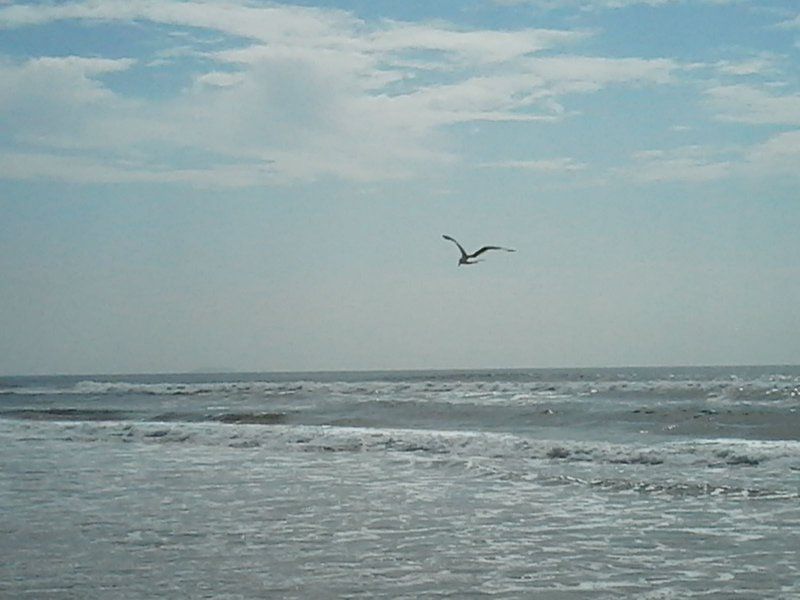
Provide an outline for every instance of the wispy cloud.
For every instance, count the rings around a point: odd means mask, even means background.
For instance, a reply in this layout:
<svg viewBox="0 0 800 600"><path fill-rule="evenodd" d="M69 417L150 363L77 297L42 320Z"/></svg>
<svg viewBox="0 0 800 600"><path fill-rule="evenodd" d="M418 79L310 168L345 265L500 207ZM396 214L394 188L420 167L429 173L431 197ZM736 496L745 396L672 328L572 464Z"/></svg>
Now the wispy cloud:
<svg viewBox="0 0 800 600"><path fill-rule="evenodd" d="M39 25L56 21L77 20L98 22L133 21L140 20L186 27L195 27L223 32L230 35L257 40L275 40L309 39L326 40L333 30L351 28L358 21L345 12L337 10L308 8L286 5L264 6L260 7L241 2L228 2L133 0L101 0L81 2L68 2L60 4L37 4L15 5L2 9L0 24L6 28Z"/></svg>
<svg viewBox="0 0 800 600"><path fill-rule="evenodd" d="M439 138L442 126L472 121L521 121L554 120L569 116L561 101L568 94L589 93L610 85L667 83L676 66L672 61L578 56L537 56L543 51L572 45L588 37L585 31L526 29L512 31L460 29L443 23L366 22L344 11L281 5L258 6L244 3L108 1L17 6L0 9L3 27L28 27L56 21L119 22L148 21L176 27L203 28L230 37L230 49L212 51L197 45L196 55L212 60L211 68L194 73L195 85L163 100L129 99L104 84L102 75L131 67L134 61L74 57L58 58L40 57L24 62L3 62L1 75L15 84L4 89L5 101L45 111L54 122L38 129L18 126L11 134L26 147L18 162L21 177L39 168L44 175L66 177L68 160L52 153L64 148L83 153L73 175L86 179L99 170L86 168L93 155L107 177L163 180L172 160L162 150L171 146L174 155L199 151L225 158L224 163L240 161L242 171L258 166L255 177L216 177L219 185L312 178L329 175L362 181L402 177L424 166L449 163L455 158ZM130 168L103 162L108 155L135 160L147 155L153 163L163 160L158 170ZM181 181L190 172L173 165ZM144 65L150 70L160 67L157 60Z"/></svg>
<svg viewBox="0 0 800 600"><path fill-rule="evenodd" d="M135 61L129 58L113 59L74 56L52 57L44 56L18 62L0 57L0 71L4 84L0 94L0 100L9 103L26 91L37 91L46 96L48 88L66 83L64 91L67 92L67 98L73 101L92 101L106 99L113 94L98 80L98 76L123 71L131 67Z"/></svg>
<svg viewBox="0 0 800 600"><path fill-rule="evenodd" d="M694 73L715 74L703 95L718 119L746 123L798 124L799 96L765 91L749 79L747 85L720 83L776 72L777 59L766 53L745 58L687 65L671 58L614 57L582 54L575 47L599 34L580 30L537 28L506 30L460 27L443 22L366 21L345 10L242 2L96 0L84 2L0 6L0 28L24 28L62 21L91 24L157 23L167 49L155 47L151 55L119 59L77 56L35 56L25 59L0 58L0 111L15 115L7 130L6 159L18 154L1 173L4 177L40 175L60 179L178 182L194 180L202 185L241 186L333 177L362 182L418 175L461 160L448 138L449 126L472 122L567 122L580 113L569 105L572 98L609 88L675 86ZM656 181L682 172L687 178L709 179L727 172L724 164L668 153L659 157L638 156L635 164ZM134 70L150 79L174 77L174 68L182 68L185 82L166 94L125 93L140 81L131 76L126 87L112 84ZM488 166L544 172L580 171L587 165L563 158L484 163ZM577 2L573 5L609 7L638 3L661 4L670 0L604 0ZM210 32L220 43L203 42L197 31Z"/></svg>
<svg viewBox="0 0 800 600"><path fill-rule="evenodd" d="M524 160L507 160L482 163L480 166L486 168L494 168L533 171L544 173L552 173L580 171L586 168L586 165L569 157L561 157L557 158Z"/></svg>
<svg viewBox="0 0 800 600"><path fill-rule="evenodd" d="M782 95L774 94L752 85L738 84L714 86L706 90L706 96L709 106L716 111L716 118L721 120L753 124L800 125L800 94L794 93L789 93Z"/></svg>
<svg viewBox="0 0 800 600"><path fill-rule="evenodd" d="M270 165L266 163L255 165L218 165L205 168L165 168L150 164L140 164L135 161L104 157L40 152L0 152L0 177L27 180L46 178L72 183L149 183L186 184L196 187L246 187L265 184L271 179Z"/></svg>
<svg viewBox="0 0 800 600"><path fill-rule="evenodd" d="M765 54L761 55L739 60L724 60L716 62L713 66L718 70L720 74L734 76L769 75L779 73L777 65L777 58L771 55Z"/></svg>
<svg viewBox="0 0 800 600"><path fill-rule="evenodd" d="M712 145L690 145L667 149L646 150L635 153L632 157L631 165L614 169L614 178L602 181L607 184L614 180L644 183L668 183L672 182L701 183L733 178L769 178L779 175L796 176L797 164L800 164L800 129L772 135L762 141L747 145L716 146Z"/></svg>
<svg viewBox="0 0 800 600"><path fill-rule="evenodd" d="M498 31L488 30L466 31L440 25L390 22L388 27L374 32L368 37L370 50L383 53L400 53L412 50L444 53L445 58L471 66L488 65L507 62L523 56L575 42L588 36L587 32L539 29L526 29L511 31ZM431 65L440 65L441 59L431 61Z"/></svg>
<svg viewBox="0 0 800 600"><path fill-rule="evenodd" d="M0 89L0 114L14 115L6 120L5 134L23 145L49 144L48 140L61 140L60 145L79 146L88 142L92 128L99 121L132 108L136 103L117 96L102 81L103 76L124 71L135 63L130 59L111 59L68 56L64 57L39 57L21 61L0 59L0 79L5 83ZM96 143L107 146L115 141L97 139Z"/></svg>
<svg viewBox="0 0 800 600"><path fill-rule="evenodd" d="M750 166L759 173L765 172L770 173L780 173L795 176L797 175L797 168L800 163L800 129L775 134L765 141L754 146L748 150L747 161Z"/></svg>
<svg viewBox="0 0 800 600"><path fill-rule="evenodd" d="M778 27L788 29L800 29L800 12L795 16L785 20L778 24Z"/></svg>
<svg viewBox="0 0 800 600"><path fill-rule="evenodd" d="M718 5L740 3L745 0L494 0L495 4L508 6L527 5L548 10L574 8L585 10L619 9L639 5L655 7L677 4L684 4L692 2Z"/></svg>
<svg viewBox="0 0 800 600"><path fill-rule="evenodd" d="M640 151L633 156L633 163L631 167L627 167L618 171L626 179L645 183L678 181L685 182L704 182L718 180L730 175L732 167L732 158L723 156L731 153L711 148L693 145L681 147L669 150L654 150Z"/></svg>

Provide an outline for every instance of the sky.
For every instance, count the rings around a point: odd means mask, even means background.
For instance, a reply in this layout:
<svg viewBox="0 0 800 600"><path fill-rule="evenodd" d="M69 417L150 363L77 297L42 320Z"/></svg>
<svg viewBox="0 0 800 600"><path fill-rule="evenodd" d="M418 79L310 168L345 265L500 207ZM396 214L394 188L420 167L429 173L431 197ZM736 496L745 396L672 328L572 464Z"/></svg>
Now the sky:
<svg viewBox="0 0 800 600"><path fill-rule="evenodd" d="M252 1L102 0L30 3L0 1L0 374L572 367L666 365L800 364L800 5L794 0L408 0ZM459 250L441 235L450 234L471 250L487 244L513 247L516 253L489 252L478 265L458 267Z"/></svg>

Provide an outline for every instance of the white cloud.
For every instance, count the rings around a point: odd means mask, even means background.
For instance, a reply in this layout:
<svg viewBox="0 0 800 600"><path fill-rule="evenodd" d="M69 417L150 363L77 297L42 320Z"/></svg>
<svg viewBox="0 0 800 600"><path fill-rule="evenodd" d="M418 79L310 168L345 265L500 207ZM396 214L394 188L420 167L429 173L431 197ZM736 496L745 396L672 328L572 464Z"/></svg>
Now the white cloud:
<svg viewBox="0 0 800 600"><path fill-rule="evenodd" d="M44 57L33 59L28 62L28 66L34 69L41 67L45 69L54 69L78 73L86 77L114 72L123 71L129 68L136 61L128 58L119 59L91 58L76 56L64 56L62 57Z"/></svg>
<svg viewBox="0 0 800 600"><path fill-rule="evenodd" d="M481 166L487 168L496 168L533 171L547 173L570 172L582 170L586 168L585 164L578 162L574 159L569 157L558 157L560 158L525 160L507 160L483 163Z"/></svg>
<svg viewBox="0 0 800 600"><path fill-rule="evenodd" d="M765 141L752 147L747 154L747 160L751 169L759 173L763 172L772 173L785 173L796 177L798 173L798 165L800 165L800 129L776 134Z"/></svg>
<svg viewBox="0 0 800 600"><path fill-rule="evenodd" d="M531 72L568 90L572 89L589 91L613 84L667 84L673 82L675 71L681 67L678 63L669 59L614 58L568 55L552 57L532 58L525 62Z"/></svg>
<svg viewBox="0 0 800 600"><path fill-rule="evenodd" d="M440 25L399 23L394 22L386 29L372 33L370 46L372 50L384 53L400 53L412 50L444 53L471 66L506 62L527 55L580 40L589 34L582 32L530 29L511 31L462 31Z"/></svg>
<svg viewBox="0 0 800 600"><path fill-rule="evenodd" d="M311 178L327 174L361 181L402 176L421 166L451 161L452 156L437 143L436 127L471 120L510 120L539 118L523 113L530 103L520 100L527 86L517 60L538 51L582 38L585 34L566 31L526 30L511 32L486 30L462 31L442 24L366 23L343 11L276 5L258 7L242 3L109 1L17 6L0 10L0 20L7 27L21 27L61 20L124 21L142 20L182 27L198 27L256 42L244 47L210 53L198 46L197 52L231 68L196 73L193 87L168 100L126 103L101 83L102 68L129 66L130 62L93 63L87 59L80 73L74 71L78 66L42 58L52 73L61 72L47 91L22 83L6 91L18 104L41 105L48 103L57 127L17 128L14 139L41 149L68 148L87 153L99 149L120 157L149 152L154 146L203 151L250 164L268 160L277 178ZM497 81L477 74L486 64L503 65L511 74L502 90L490 89ZM418 78L419 71L430 68L449 75L452 85L424 84ZM28 157L21 164L43 166L46 161ZM104 106L88 107L90 97L107 100ZM131 177L106 164L108 173ZM503 89L517 95L509 101L503 97ZM47 172L52 176L66 171L55 167ZM31 73L33 64L14 68ZM80 168L75 171L88 176L92 171ZM148 64L150 69L160 66L157 60ZM138 171L136 178L152 172Z"/></svg>
<svg viewBox="0 0 800 600"><path fill-rule="evenodd" d="M782 22L777 25L781 28L789 29L793 29L797 28L800 29L800 12L798 15L792 18L786 20Z"/></svg>
<svg viewBox="0 0 800 600"><path fill-rule="evenodd" d="M43 97L52 97L54 89L63 86L62 92L67 96L59 101L88 102L105 100L113 95L95 78L102 75L126 70L136 62L131 59L117 59L89 58L74 56L65 57L41 57L28 60L21 63L0 59L0 77L4 83L0 90L0 106L16 99L25 101L24 94L37 94Z"/></svg>
<svg viewBox="0 0 800 600"><path fill-rule="evenodd" d="M229 87L241 84L244 82L244 74L238 73L215 71L211 71L198 76L195 80L197 84L219 87Z"/></svg>
<svg viewBox="0 0 800 600"><path fill-rule="evenodd" d="M727 60L719 61L714 65L720 73L725 75L738 76L765 75L773 74L778 72L776 64L776 57L768 55L759 56L738 60Z"/></svg>
<svg viewBox="0 0 800 600"><path fill-rule="evenodd" d="M61 139L63 144L72 145L81 144L95 123L112 115L118 115L137 103L119 98L101 82L101 76L126 70L135 63L129 59L109 59L68 56L64 57L40 57L21 62L15 62L0 59L0 113L14 116L5 119L4 133L19 143L26 145L47 144L47 139ZM103 145L113 144L113 140L104 139Z"/></svg>
<svg viewBox="0 0 800 600"><path fill-rule="evenodd" d="M779 175L798 176L797 166L800 162L800 129L776 134L762 141L753 144L722 147L710 145L692 145L666 149L657 149L641 151L634 154L630 165L613 171L615 181L633 181L644 183L686 182L701 183L733 178L745 178L766 179Z"/></svg>
<svg viewBox="0 0 800 600"><path fill-rule="evenodd" d="M34 180L44 178L73 183L131 183L135 182L188 184L199 187L244 187L268 183L272 178L271 166L267 163L259 165L225 165L202 169L181 168L160 168L156 165L147 166L119 159L70 155L51 153L6 152L0 154L0 177L28 180Z"/></svg>
<svg viewBox="0 0 800 600"><path fill-rule="evenodd" d="M773 95L753 86L741 85L714 86L705 91L709 105L717 111L716 119L753 124L773 124L800 125L800 94Z"/></svg>
<svg viewBox="0 0 800 600"><path fill-rule="evenodd" d="M131 181L180 182L225 186L255 185L330 175L361 181L404 176L413 165L450 161L448 153L429 148L432 132L413 127L413 115L392 111L390 97L365 95L354 81L358 75L342 69L332 71L310 61L282 60L255 64L238 73L209 72L198 77L194 86L171 100L148 103L121 99L87 74L101 74L130 64L67 60L37 60L18 65L3 64L0 77L15 84L0 99L0 106L16 115L9 132L21 146L15 158L7 152L2 176L23 179L39 176L68 181ZM199 153L205 158L206 168L184 168L185 158Z"/></svg>
<svg viewBox="0 0 800 600"><path fill-rule="evenodd" d="M655 7L673 4L683 4L692 2L710 4L731 4L745 1L743 0L494 0L495 4L507 6L528 5L547 10L574 8L589 11L593 10L618 9L639 5Z"/></svg>
<svg viewBox="0 0 800 600"><path fill-rule="evenodd" d="M223 32L235 36L265 41L300 39L327 40L333 28L352 27L356 20L343 11L327 10L284 5L266 6L259 7L240 2L225 2L137 0L102 0L42 5L32 4L11 6L0 10L0 24L6 28L36 25L65 20L118 21L130 22L141 20L180 26L201 28Z"/></svg>
<svg viewBox="0 0 800 600"><path fill-rule="evenodd" d="M0 62L0 76L14 84L0 90L0 106L28 107L32 118L18 121L9 133L20 146L20 178L38 166L49 177L67 177L66 161L77 161L75 172L85 179L98 172L87 167L93 156L106 177L163 180L171 167L181 182L200 168L185 169L190 156L202 154L207 171L220 186L333 176L361 181L401 177L456 160L443 140L442 127L473 121L553 121L571 116L564 103L567 95L591 93L608 86L672 84L681 65L668 59L612 58L573 55L541 56L543 50L555 50L586 38L587 32L548 29L494 30L463 30L441 23L366 22L345 11L272 4L265 6L236 2L104 1L0 7L0 21L6 27L22 27L68 19L95 23L139 21L210 30L228 37L230 49L210 51L206 45L183 46L179 54L207 58L215 64L194 68L193 84L164 99L130 98L104 85L104 75L131 68L133 61L75 57L57 58L41 57L22 63ZM155 56L138 58L139 67L154 73L165 56L160 49ZM248 178L230 166L255 170ZM193 36L183 36L181 44L193 43Z"/></svg>
<svg viewBox="0 0 800 600"><path fill-rule="evenodd" d="M723 158L722 153L715 149L693 145L667 150L649 150L635 153L632 166L619 170L618 174L623 175L625 179L648 183L676 181L689 182L704 182L722 179L730 175L733 167L732 158Z"/></svg>

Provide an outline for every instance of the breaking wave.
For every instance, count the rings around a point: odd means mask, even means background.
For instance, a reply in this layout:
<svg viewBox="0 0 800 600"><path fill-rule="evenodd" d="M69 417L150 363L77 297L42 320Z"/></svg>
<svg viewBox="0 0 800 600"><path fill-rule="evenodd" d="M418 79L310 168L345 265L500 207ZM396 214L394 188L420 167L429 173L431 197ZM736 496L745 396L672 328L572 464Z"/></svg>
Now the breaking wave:
<svg viewBox="0 0 800 600"><path fill-rule="evenodd" d="M684 379L666 378L640 381L620 380L503 381L460 379L437 381L326 381L304 380L282 381L152 382L87 380L48 386L0 385L0 395L38 396L43 395L71 395L87 397L117 395L176 396L215 395L228 396L288 396L297 395L362 397L371 399L390 398L396 401L422 399L451 403L492 404L529 404L538 402L601 397L642 400L701 400L720 403L773 403L777 401L789 401L800 405L800 376L766 375L755 379L741 380L734 377L707 379Z"/></svg>
<svg viewBox="0 0 800 600"><path fill-rule="evenodd" d="M576 484L620 492L625 491L656 494L741 496L747 498L800 497L800 490L736 482L736 473L741 473L744 481L770 481L770 473L800 472L800 441L713 440L672 442L650 445L570 441L558 443L510 434L464 431L441 431L296 425L283 424L281 414L221 415L216 420L196 423L173 421L166 414L161 421L139 422L106 420L116 415L97 414L98 420L68 421L71 414L51 413L50 420L0 421L0 425L19 440L48 439L82 443L189 444L272 453L278 451L331 454L376 453L421 461L431 467L442 466L475 470L486 477L513 477L545 484ZM691 481L674 479L681 472L704 473L710 477Z"/></svg>

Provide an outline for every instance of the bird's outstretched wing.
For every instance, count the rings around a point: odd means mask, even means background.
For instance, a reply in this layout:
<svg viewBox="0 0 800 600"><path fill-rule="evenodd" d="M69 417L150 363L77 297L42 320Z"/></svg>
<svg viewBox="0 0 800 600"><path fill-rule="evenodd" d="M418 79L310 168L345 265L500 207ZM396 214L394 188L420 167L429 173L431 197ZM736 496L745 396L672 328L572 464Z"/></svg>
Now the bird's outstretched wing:
<svg viewBox="0 0 800 600"><path fill-rule="evenodd" d="M461 245L453 238L447 235L442 234L442 237L456 244L460 251L463 257L465 258L469 256Z"/></svg>
<svg viewBox="0 0 800 600"><path fill-rule="evenodd" d="M471 257L476 257L481 254L489 250L500 250L508 252L515 252L515 250L513 249L496 246L484 246L472 254Z"/></svg>

